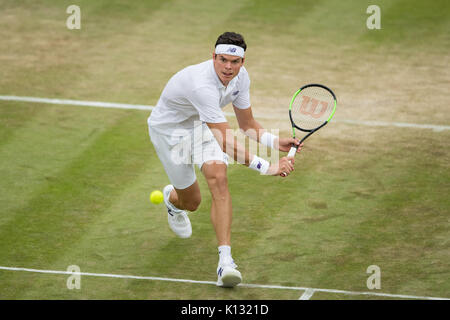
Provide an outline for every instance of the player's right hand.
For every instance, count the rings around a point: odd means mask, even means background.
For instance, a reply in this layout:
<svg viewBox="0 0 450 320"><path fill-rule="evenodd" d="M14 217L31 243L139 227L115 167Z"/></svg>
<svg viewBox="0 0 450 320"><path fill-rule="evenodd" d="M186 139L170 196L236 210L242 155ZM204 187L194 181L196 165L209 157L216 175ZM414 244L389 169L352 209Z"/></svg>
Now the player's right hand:
<svg viewBox="0 0 450 320"><path fill-rule="evenodd" d="M283 157L278 161L280 162L272 164L269 168L267 174L275 176L286 176L290 174L294 169L294 157Z"/></svg>

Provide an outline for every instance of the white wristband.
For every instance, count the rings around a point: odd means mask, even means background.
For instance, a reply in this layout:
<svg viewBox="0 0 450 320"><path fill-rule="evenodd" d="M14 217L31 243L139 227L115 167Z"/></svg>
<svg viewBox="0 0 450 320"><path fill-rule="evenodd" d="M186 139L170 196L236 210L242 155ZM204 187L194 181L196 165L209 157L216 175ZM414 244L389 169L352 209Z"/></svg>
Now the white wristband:
<svg viewBox="0 0 450 320"><path fill-rule="evenodd" d="M274 148L274 143L277 138L278 140L278 136L276 136L266 131L261 135L260 139L260 143L264 145L268 146L272 148Z"/></svg>
<svg viewBox="0 0 450 320"><path fill-rule="evenodd" d="M253 159L248 167L259 172L262 174L266 174L270 166L270 163L264 159L261 158L255 155L254 155Z"/></svg>

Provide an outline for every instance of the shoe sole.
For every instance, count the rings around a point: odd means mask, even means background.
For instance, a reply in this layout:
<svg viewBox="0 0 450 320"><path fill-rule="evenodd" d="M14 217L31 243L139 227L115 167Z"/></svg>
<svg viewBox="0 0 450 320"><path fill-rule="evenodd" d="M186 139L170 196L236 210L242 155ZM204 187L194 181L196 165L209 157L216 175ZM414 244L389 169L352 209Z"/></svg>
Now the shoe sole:
<svg viewBox="0 0 450 320"><path fill-rule="evenodd" d="M230 288L234 287L240 283L241 283L242 279L240 275L237 270L237 272L229 272L228 274L224 275L221 278L221 282L220 279L217 283L217 286L223 287Z"/></svg>

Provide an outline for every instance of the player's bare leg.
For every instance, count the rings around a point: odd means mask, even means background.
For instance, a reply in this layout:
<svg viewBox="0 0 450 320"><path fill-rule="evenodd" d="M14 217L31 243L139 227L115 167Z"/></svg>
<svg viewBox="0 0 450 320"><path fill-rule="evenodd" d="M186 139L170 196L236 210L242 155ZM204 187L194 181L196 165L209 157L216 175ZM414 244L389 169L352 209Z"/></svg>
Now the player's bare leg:
<svg viewBox="0 0 450 320"><path fill-rule="evenodd" d="M228 188L227 173L227 166L223 163L213 161L212 163L205 163L202 167L202 171L207 181L212 198L211 216L211 220L215 230L219 246L224 245L230 246L231 242L232 205L231 198Z"/></svg>
<svg viewBox="0 0 450 320"><path fill-rule="evenodd" d="M227 165L223 163L214 161L210 163L205 163L202 167L202 171L207 181L212 197L211 216L211 220L215 230L219 248L219 261L217 269L218 278L217 285L225 287L234 287L242 281L241 273L237 270L237 266L234 262L231 255L231 234L232 212L232 207L231 196L228 188L227 171Z"/></svg>

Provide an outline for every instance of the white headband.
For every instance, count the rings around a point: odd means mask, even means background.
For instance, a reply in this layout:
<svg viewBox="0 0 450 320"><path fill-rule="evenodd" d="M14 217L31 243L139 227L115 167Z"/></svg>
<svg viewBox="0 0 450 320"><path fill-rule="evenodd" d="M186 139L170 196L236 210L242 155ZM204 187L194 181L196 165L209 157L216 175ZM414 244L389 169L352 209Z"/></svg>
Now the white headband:
<svg viewBox="0 0 450 320"><path fill-rule="evenodd" d="M228 44L220 44L216 46L215 51L216 54L225 54L229 55L238 56L242 58L244 58L244 50L242 47L234 45Z"/></svg>

